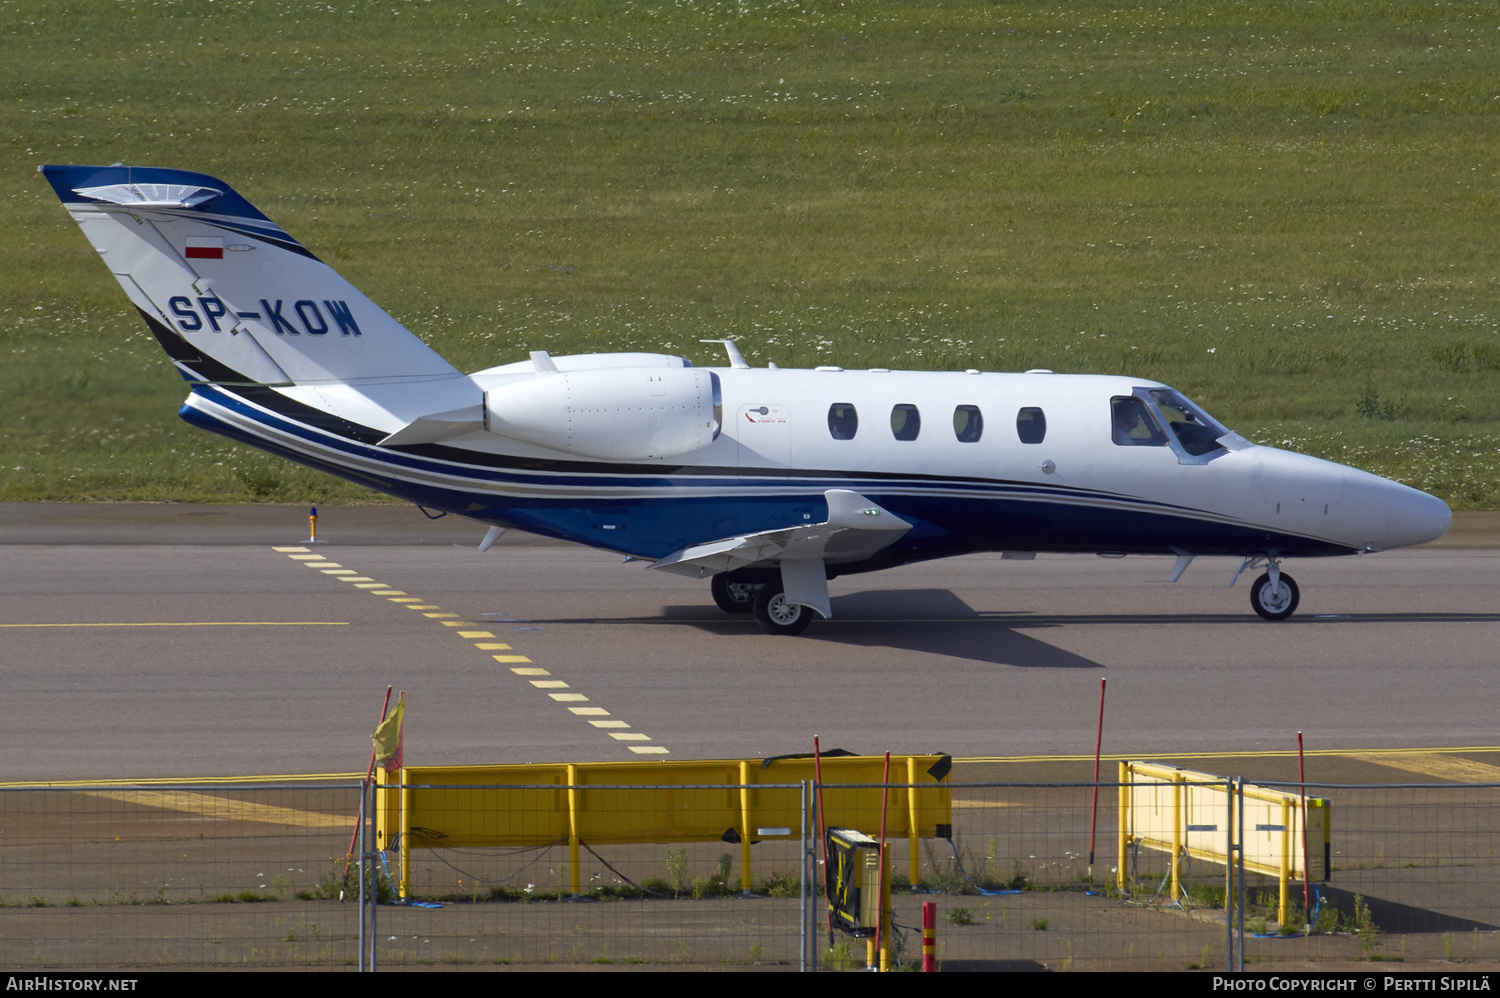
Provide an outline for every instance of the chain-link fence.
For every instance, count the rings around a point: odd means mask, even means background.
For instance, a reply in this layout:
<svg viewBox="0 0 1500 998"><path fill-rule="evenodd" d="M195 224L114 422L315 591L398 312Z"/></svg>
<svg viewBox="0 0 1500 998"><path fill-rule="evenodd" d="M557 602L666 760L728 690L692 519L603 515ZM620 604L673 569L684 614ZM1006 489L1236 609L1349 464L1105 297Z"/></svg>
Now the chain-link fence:
<svg viewBox="0 0 1500 998"><path fill-rule="evenodd" d="M358 968L372 952L377 965L520 968L856 969L866 963L867 941L829 932L817 824L818 786L756 787L755 793L785 793L803 825L725 827L718 841L599 843L561 835L535 844L495 848L438 841L408 842L405 904L400 902L402 843L370 856L383 904L371 909L359 905L359 861L346 876L343 860L360 825L359 786L168 786L0 789L0 964L13 969L116 969L166 967ZM937 952L942 969L1162 970L1225 969L1243 959L1248 969L1434 968L1493 969L1500 965L1497 842L1500 836L1500 786L1460 785L1307 786L1306 794L1328 800L1328 880L1303 885L1298 859L1289 878L1254 871L1233 879L1212 843L1154 849L1129 817L1122 838L1120 786L1091 784L953 784L950 838L891 836L888 853L894 967L920 961L920 905L937 903ZM630 828L630 810L654 799L645 788L588 788L586 800L615 809L618 828ZM1187 810L1184 829L1232 846L1229 823ZM844 826L878 837L879 806L840 818ZM1246 837L1290 834L1247 808ZM742 787L684 788L731 799ZM1271 788L1300 799L1300 787ZM1198 786L1222 795L1225 782Z"/></svg>
<svg viewBox="0 0 1500 998"><path fill-rule="evenodd" d="M359 905L341 902L345 858L359 813L360 786L271 785L193 785L2 790L0 799L0 964L15 969L354 966L358 955Z"/></svg>

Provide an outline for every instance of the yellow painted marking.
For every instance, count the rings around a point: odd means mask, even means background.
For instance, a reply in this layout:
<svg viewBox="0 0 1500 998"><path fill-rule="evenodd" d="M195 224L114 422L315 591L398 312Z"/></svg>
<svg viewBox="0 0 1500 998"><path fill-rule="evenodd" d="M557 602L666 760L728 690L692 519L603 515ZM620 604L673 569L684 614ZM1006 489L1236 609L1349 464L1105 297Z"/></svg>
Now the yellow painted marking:
<svg viewBox="0 0 1500 998"><path fill-rule="evenodd" d="M573 707L568 709L571 713L581 716L608 716L609 712L603 708L597 707Z"/></svg>
<svg viewBox="0 0 1500 998"><path fill-rule="evenodd" d="M179 785L185 782L200 785L228 786L250 783L298 783L360 780L366 775L363 771L349 773L287 774L193 777L167 777L136 779L85 780L81 779L49 781L43 783L29 782L0 783L0 787L8 789L39 789L52 787L85 788L95 789L109 787L139 788L143 786L170 785Z"/></svg>
<svg viewBox="0 0 1500 998"><path fill-rule="evenodd" d="M539 679L530 681L531 685L540 689L565 689L570 687L565 681L552 679Z"/></svg>
<svg viewBox="0 0 1500 998"><path fill-rule="evenodd" d="M650 740L649 736L643 733L633 732L610 732L610 737L617 740L624 741L646 741Z"/></svg>
<svg viewBox="0 0 1500 998"><path fill-rule="evenodd" d="M399 597L393 597L389 598L389 601L400 604L420 603L422 599L415 597L408 597L403 595Z"/></svg>
<svg viewBox="0 0 1500 998"><path fill-rule="evenodd" d="M314 554L293 554L289 556L292 560L305 561L323 561L325 556Z"/></svg>
<svg viewBox="0 0 1500 998"><path fill-rule="evenodd" d="M1414 753L1399 756L1364 754L1351 754L1347 757L1405 771L1458 782L1487 783L1500 783L1500 767L1460 758L1447 758L1434 753Z"/></svg>
<svg viewBox="0 0 1500 998"><path fill-rule="evenodd" d="M438 609L437 605L433 604L412 603L406 608L417 610L431 610Z"/></svg>
<svg viewBox="0 0 1500 998"><path fill-rule="evenodd" d="M456 621L443 620L439 621L443 626L452 627L469 627L476 626L471 622L460 620Z"/></svg>
<svg viewBox="0 0 1500 998"><path fill-rule="evenodd" d="M475 630L473 631L460 631L459 636L466 639L489 638L494 638L495 636L491 631L485 631Z"/></svg>
<svg viewBox="0 0 1500 998"><path fill-rule="evenodd" d="M0 624L0 628L60 628L83 627L182 627L205 626L347 626L349 622L326 621L192 621L190 622L111 622L89 623L46 623L32 624L20 623Z"/></svg>
<svg viewBox="0 0 1500 998"><path fill-rule="evenodd" d="M552 693L548 696L558 702L587 702L589 698L584 695L575 693Z"/></svg>
<svg viewBox="0 0 1500 998"><path fill-rule="evenodd" d="M493 655L492 658L499 663L526 662L532 661L528 657L520 655Z"/></svg>
<svg viewBox="0 0 1500 998"><path fill-rule="evenodd" d="M225 798L194 792L122 791L92 791L89 795L130 803L195 814L219 819L251 821L311 828L350 828L356 823L354 817L318 813Z"/></svg>
<svg viewBox="0 0 1500 998"><path fill-rule="evenodd" d="M456 618L460 615L454 613L439 612L441 613L424 613L424 617L433 619L446 618Z"/></svg>
<svg viewBox="0 0 1500 998"><path fill-rule="evenodd" d="M595 720L588 722L593 726L599 728L628 728L629 726L626 722L615 720Z"/></svg>
<svg viewBox="0 0 1500 998"><path fill-rule="evenodd" d="M352 583L365 583L374 585L360 586L360 588L371 588L383 585L368 577L358 576L353 576L340 580Z"/></svg>
<svg viewBox="0 0 1500 998"><path fill-rule="evenodd" d="M404 592L399 590L389 589L373 589L371 594L390 597L397 596L403 596L408 595Z"/></svg>
<svg viewBox="0 0 1500 998"><path fill-rule="evenodd" d="M337 569L324 569L323 573L334 577L353 575L358 574L351 570L339 568Z"/></svg>
<svg viewBox="0 0 1500 998"><path fill-rule="evenodd" d="M479 650L486 651L511 650L511 646L509 644L497 642L477 642L475 647Z"/></svg>
<svg viewBox="0 0 1500 998"><path fill-rule="evenodd" d="M539 676L547 676L551 675L549 671L545 669L537 667L519 667L510 669L515 675L528 676L532 675Z"/></svg>
<svg viewBox="0 0 1500 998"><path fill-rule="evenodd" d="M388 585L383 583L366 581L356 584L356 588L368 590L384 590L388 589ZM387 592L374 592L375 595L387 595ZM355 582L356 580L351 579L345 581Z"/></svg>
<svg viewBox="0 0 1500 998"><path fill-rule="evenodd" d="M669 750L662 746L629 746L630 751L637 754L669 754Z"/></svg>
<svg viewBox="0 0 1500 998"><path fill-rule="evenodd" d="M281 553L300 553L309 551L306 547L298 546L293 547L281 546L271 548L273 551Z"/></svg>
<svg viewBox="0 0 1500 998"><path fill-rule="evenodd" d="M1154 760L1181 759L1252 759L1295 758L1298 754L1295 749L1285 750L1250 750L1207 752L1158 752L1104 755L1099 758L1105 761L1129 761L1147 758ZM1380 757L1429 753L1443 755L1500 753L1500 746L1471 746L1461 747L1382 749L1322 749L1305 751L1306 757L1353 757L1373 759ZM1000 757L972 757L954 758L954 763L1009 763L1093 761L1093 755L1075 755Z"/></svg>
<svg viewBox="0 0 1500 998"><path fill-rule="evenodd" d="M305 567L317 569L335 569L342 568L341 564L325 561L320 561L316 562L306 562Z"/></svg>

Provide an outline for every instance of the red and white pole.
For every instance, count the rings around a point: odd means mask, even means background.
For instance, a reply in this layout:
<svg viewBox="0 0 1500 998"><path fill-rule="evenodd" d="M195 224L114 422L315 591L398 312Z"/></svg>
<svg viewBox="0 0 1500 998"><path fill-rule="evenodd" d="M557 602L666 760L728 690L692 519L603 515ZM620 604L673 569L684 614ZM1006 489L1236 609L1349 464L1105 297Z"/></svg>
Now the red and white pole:
<svg viewBox="0 0 1500 998"><path fill-rule="evenodd" d="M937 971L935 953L936 903L930 902L922 902L922 972L929 973Z"/></svg>

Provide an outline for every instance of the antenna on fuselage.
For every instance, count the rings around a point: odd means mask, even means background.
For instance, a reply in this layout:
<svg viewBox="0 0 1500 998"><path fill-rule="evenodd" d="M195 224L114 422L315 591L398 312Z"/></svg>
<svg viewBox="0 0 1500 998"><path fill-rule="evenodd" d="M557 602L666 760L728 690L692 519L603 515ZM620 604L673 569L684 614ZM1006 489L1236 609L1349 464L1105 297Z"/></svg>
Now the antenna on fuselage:
<svg viewBox="0 0 1500 998"><path fill-rule="evenodd" d="M748 369L749 367L734 341L729 339L700 339L700 343L711 344L721 344L725 349L729 359L731 369Z"/></svg>

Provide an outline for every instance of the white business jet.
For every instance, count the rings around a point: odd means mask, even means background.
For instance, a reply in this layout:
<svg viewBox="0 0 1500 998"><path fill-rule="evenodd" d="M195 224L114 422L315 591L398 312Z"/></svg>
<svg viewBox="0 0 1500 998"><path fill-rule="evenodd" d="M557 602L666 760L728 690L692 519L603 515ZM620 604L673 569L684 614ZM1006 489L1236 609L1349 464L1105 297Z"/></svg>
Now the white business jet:
<svg viewBox="0 0 1500 998"><path fill-rule="evenodd" d="M1366 553L1424 543L1447 531L1451 511L1433 496L1356 469L1250 443L1164 384L1127 377L1019 373L751 369L733 343L719 340L729 365L705 370L676 355L619 353L553 357L538 350L527 360L466 374L458 371L220 180L184 170L119 166L42 166L43 173L192 389L179 414L198 426L422 506L490 524L482 549L510 527L618 552L653 569L710 579L713 598L728 613L753 613L768 634L797 634L817 615L830 617L829 578L982 550L1028 560L1038 552L1176 555L1172 582L1200 555L1236 555L1240 568L1266 569L1251 586L1251 606L1266 620L1284 620L1298 607L1299 587L1280 567L1285 558Z"/></svg>

